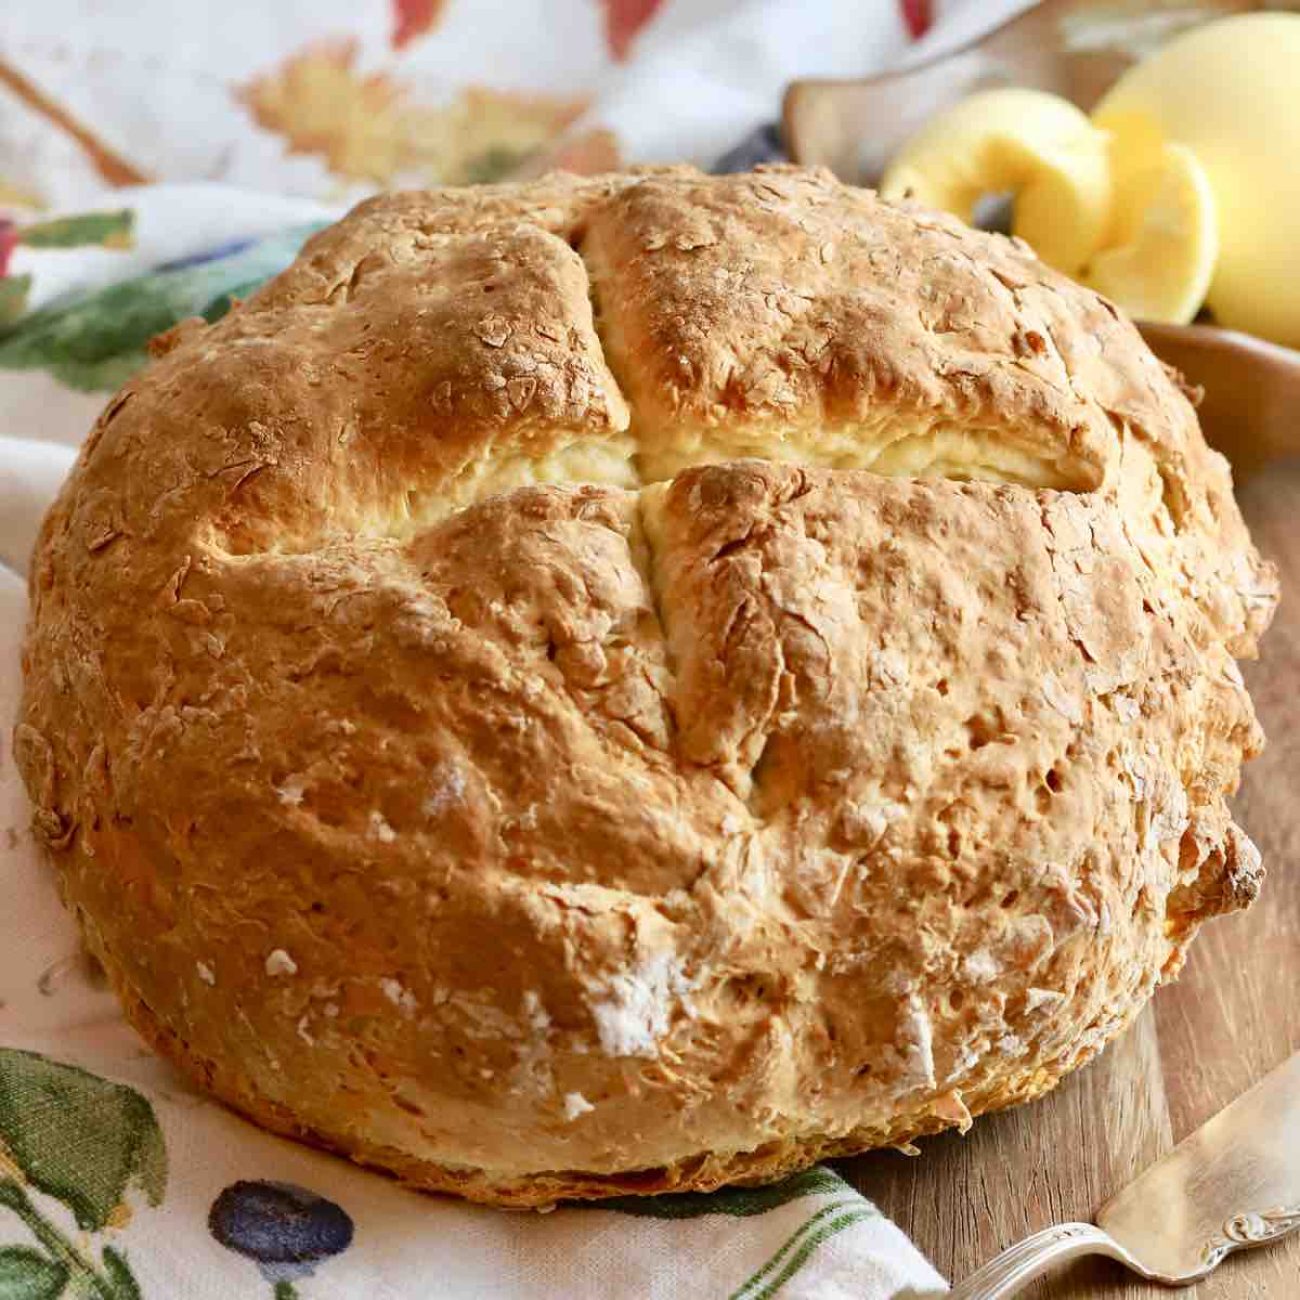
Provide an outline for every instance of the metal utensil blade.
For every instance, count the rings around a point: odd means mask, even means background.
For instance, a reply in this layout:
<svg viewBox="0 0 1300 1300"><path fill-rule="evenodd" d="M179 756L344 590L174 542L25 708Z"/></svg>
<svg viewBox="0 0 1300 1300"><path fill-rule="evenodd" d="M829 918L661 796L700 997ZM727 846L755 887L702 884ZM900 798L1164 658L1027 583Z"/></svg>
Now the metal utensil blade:
<svg viewBox="0 0 1300 1300"><path fill-rule="evenodd" d="M1210 1271L1228 1252L1264 1243L1300 1227L1300 1053L1296 1053L1242 1096L1203 1125L1105 1205L1095 1221L1135 1255L1161 1281L1190 1281Z"/></svg>

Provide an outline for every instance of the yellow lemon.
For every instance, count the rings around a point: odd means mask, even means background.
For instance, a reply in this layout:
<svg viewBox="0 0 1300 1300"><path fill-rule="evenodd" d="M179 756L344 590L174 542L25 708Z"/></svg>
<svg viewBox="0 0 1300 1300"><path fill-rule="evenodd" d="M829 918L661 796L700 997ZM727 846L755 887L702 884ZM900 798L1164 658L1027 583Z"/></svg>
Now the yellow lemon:
<svg viewBox="0 0 1300 1300"><path fill-rule="evenodd" d="M1043 260L1069 274L1078 274L1100 242L1107 227L1111 190L1106 137L1081 111L1064 99L1036 90L1008 88L976 93L935 117L905 144L883 177L879 191L887 198L911 197L970 221L980 197L1008 192L1014 194L1013 230L1032 244Z"/></svg>
<svg viewBox="0 0 1300 1300"><path fill-rule="evenodd" d="M1094 255L1081 278L1136 318L1179 324L1190 322L1204 301L1215 269L1220 244L1214 195L1203 167L1189 148L1167 143L1151 154L1144 154L1139 165L1116 177L1113 221L1105 247Z"/></svg>
<svg viewBox="0 0 1300 1300"><path fill-rule="evenodd" d="M1094 111L1094 123L1112 134L1115 166L1122 175L1145 172L1168 141L1193 150L1213 192L1219 227L1219 256L1206 299L1220 324L1250 331L1284 344L1300 347L1300 14L1258 13L1229 18L1192 29L1125 73ZM1191 181L1179 182L1190 195Z"/></svg>

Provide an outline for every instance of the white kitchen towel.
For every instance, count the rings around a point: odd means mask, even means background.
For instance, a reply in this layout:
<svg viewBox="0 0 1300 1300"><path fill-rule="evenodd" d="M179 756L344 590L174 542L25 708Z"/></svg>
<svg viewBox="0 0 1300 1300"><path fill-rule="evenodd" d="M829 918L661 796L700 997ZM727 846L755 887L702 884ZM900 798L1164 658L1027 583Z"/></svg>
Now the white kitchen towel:
<svg viewBox="0 0 1300 1300"><path fill-rule="evenodd" d="M904 54L934 16L928 1L523 0L508 7L479 0L319 0L290 4L93 5L76 0L16 0L0 13L0 90L21 101L0 122L0 302L0 752L0 1300L196 1300L265 1295L285 1300L472 1298L801 1297L862 1300L939 1295L945 1284L904 1235L832 1171L817 1168L773 1187L511 1214L408 1192L383 1177L266 1134L198 1095L130 1032L79 945L27 826L30 812L11 757L26 595L20 579L41 517L108 393L144 363L147 338L188 314L216 316L291 259L302 240L358 192L387 184L509 174L557 159L577 167L686 157L703 163L776 115L782 81L797 73L862 73ZM1018 7L1014 0L958 0L941 11L926 40L951 40ZM32 208L38 198L94 207L65 218ZM136 175L164 183L105 188Z"/></svg>

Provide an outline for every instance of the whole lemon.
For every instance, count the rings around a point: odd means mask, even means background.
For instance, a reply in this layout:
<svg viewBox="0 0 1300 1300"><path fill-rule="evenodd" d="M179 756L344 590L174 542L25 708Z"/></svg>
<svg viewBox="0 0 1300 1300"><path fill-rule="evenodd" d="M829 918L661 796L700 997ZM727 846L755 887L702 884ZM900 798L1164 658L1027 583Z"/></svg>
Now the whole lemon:
<svg viewBox="0 0 1300 1300"><path fill-rule="evenodd" d="M1117 174L1137 170L1169 141L1191 147L1209 179L1218 213L1220 249L1206 301L1219 323L1300 347L1300 13L1259 13L1233 17L1192 29L1125 73L1094 111L1094 123L1113 134L1112 156Z"/></svg>

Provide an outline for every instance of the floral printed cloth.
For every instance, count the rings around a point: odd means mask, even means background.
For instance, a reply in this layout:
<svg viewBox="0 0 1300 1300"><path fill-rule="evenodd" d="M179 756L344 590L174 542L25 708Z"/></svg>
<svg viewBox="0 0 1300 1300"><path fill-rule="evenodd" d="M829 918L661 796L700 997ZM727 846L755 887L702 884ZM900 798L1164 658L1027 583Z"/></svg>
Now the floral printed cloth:
<svg viewBox="0 0 1300 1300"><path fill-rule="evenodd" d="M562 165L573 170L607 170L624 163L692 161L707 165L756 126L777 116L781 90L795 76L858 76L908 54L959 40L1030 0L407 0L199 0L90 4L83 0L9 0L0 7L0 201L87 207L104 184L208 180L336 203L374 188L482 181Z"/></svg>
<svg viewBox="0 0 1300 1300"><path fill-rule="evenodd" d="M146 361L146 340L187 315L215 318L290 261L304 238L363 191L392 184L462 183L565 166L579 170L685 157L705 165L739 142L731 166L771 154L781 84L793 74L854 75L905 55L912 41L955 40L1017 8L1016 0L910 0L744 0L332 0L91 6L75 0L11 0L0 13L0 900L0 1300L199 1300L267 1296L276 1300L691 1297L872 1300L940 1295L945 1284L900 1231L830 1169L814 1169L772 1187L510 1214L406 1192L389 1180L261 1132L193 1091L128 1030L86 958L27 828L29 810L10 755L26 600L21 577L40 518L108 394Z"/></svg>

